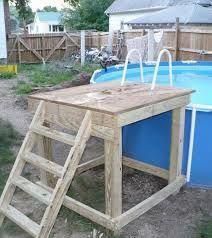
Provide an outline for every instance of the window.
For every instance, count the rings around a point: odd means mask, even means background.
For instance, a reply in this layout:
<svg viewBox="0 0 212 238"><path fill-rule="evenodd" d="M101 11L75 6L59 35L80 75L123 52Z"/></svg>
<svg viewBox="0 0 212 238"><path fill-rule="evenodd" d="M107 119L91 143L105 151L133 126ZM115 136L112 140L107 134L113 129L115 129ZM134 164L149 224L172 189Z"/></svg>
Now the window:
<svg viewBox="0 0 212 238"><path fill-rule="evenodd" d="M52 32L52 25L49 25L49 32Z"/></svg>
<svg viewBox="0 0 212 238"><path fill-rule="evenodd" d="M60 25L53 25L52 27L52 31L55 32L64 32L64 26Z"/></svg>

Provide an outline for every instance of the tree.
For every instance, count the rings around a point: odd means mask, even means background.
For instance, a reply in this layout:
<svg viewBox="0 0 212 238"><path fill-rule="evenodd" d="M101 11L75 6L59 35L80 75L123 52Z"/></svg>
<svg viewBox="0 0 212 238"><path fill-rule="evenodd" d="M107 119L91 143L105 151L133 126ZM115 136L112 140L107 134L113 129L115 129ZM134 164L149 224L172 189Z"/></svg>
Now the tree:
<svg viewBox="0 0 212 238"><path fill-rule="evenodd" d="M18 18L20 22L20 25L25 28L28 23L32 22L34 18L34 14L32 10L29 5L29 0L9 0L13 3L14 3L18 14Z"/></svg>
<svg viewBox="0 0 212 238"><path fill-rule="evenodd" d="M37 10L41 12L43 11L46 12L58 12L58 9L55 7L50 6L46 6L41 10Z"/></svg>
<svg viewBox="0 0 212 238"><path fill-rule="evenodd" d="M108 29L108 25L109 21L108 18L104 12L110 6L114 0L79 0L79 4L73 9L68 10L64 17L64 24L68 27L72 29L80 30L85 29L95 29L101 31L107 31Z"/></svg>

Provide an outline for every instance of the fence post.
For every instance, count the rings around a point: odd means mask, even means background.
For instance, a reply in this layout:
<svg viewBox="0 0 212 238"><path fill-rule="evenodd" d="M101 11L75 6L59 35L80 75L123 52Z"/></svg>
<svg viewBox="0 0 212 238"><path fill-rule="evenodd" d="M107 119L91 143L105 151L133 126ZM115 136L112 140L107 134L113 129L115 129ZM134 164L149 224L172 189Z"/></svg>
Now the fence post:
<svg viewBox="0 0 212 238"><path fill-rule="evenodd" d="M17 48L18 50L18 58L19 64L23 63L21 61L21 49L20 45L21 47L20 40L20 36L18 36Z"/></svg>
<svg viewBox="0 0 212 238"><path fill-rule="evenodd" d="M174 60L177 61L178 60L179 46L179 18L180 17L176 18L176 25L175 40L175 45Z"/></svg>
<svg viewBox="0 0 212 238"><path fill-rule="evenodd" d="M81 32L81 66L84 66L85 62L85 32L83 29Z"/></svg>

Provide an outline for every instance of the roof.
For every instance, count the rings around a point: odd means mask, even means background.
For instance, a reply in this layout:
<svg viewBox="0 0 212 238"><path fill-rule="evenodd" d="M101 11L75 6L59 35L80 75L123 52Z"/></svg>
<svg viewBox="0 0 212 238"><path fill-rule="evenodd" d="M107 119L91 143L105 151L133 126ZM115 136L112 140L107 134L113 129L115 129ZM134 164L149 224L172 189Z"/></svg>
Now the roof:
<svg viewBox="0 0 212 238"><path fill-rule="evenodd" d="M203 7L197 4L191 4L187 5L182 5L172 6L165 9L157 12L155 13L151 13L144 16L131 21L126 24L136 25L140 25L161 24L175 24L176 22L176 18L179 17L180 24L212 24L212 8L210 7Z"/></svg>
<svg viewBox="0 0 212 238"><path fill-rule="evenodd" d="M157 7L165 7L168 5L169 1L170 0L141 0L115 0L111 6L107 9L105 13L109 14L114 13L124 12L131 11L141 10L141 9Z"/></svg>
<svg viewBox="0 0 212 238"><path fill-rule="evenodd" d="M184 5L189 4L196 3L204 5L212 5L212 0L115 0L111 6L104 12L107 14L112 14L124 12L137 11L145 9L158 8L165 8L170 6L179 5Z"/></svg>
<svg viewBox="0 0 212 238"><path fill-rule="evenodd" d="M37 12L36 14L40 21L45 22L53 21L58 22L60 22L62 17L62 14L59 12Z"/></svg>

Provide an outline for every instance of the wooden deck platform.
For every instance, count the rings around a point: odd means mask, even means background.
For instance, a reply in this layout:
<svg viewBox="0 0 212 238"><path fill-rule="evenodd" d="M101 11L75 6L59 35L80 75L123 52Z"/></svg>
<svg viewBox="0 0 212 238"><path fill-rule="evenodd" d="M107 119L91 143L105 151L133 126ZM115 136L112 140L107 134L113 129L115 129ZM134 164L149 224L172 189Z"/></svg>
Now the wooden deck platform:
<svg viewBox="0 0 212 238"><path fill-rule="evenodd" d="M189 94L193 91L182 89L177 89L172 87L156 86L155 90L151 91L149 84L130 84L121 87L119 82L108 82L110 83L105 83L89 85L64 89L56 91L45 93L36 94L29 97L31 99L36 99L43 100L54 103L64 105L70 106L93 111L100 112L108 114L115 114L115 115L130 111L165 101L178 97L184 96Z"/></svg>
<svg viewBox="0 0 212 238"><path fill-rule="evenodd" d="M72 175L81 173L97 166L104 164L105 168L105 213L102 213L63 194L63 205L85 217L111 230L116 231L120 229L165 199L172 194L176 193L185 183L185 178L181 172L184 135L185 108L190 102L190 96L193 91L185 89L177 89L172 87L156 86L155 90L151 91L149 84L128 84L121 87L119 82L82 86L44 93L33 94L29 98L29 106L30 110L35 111L39 102L43 101L43 110L40 116L44 124L38 128L33 128L34 132L43 136L42 154L45 154L47 158L51 160L51 139L59 139L70 146L73 142L72 137L59 133L48 127L53 123L62 127L78 131L83 120L87 114L89 128L88 129L89 136L95 136L104 139L105 151L103 156L94 159L78 166L75 163L75 170L72 171ZM170 162L170 166L169 170L163 169L128 158L122 156L122 127L141 120L163 113L168 111L172 111L172 126ZM123 213L122 210L122 167L123 165L161 177L167 180L169 184L164 188L136 206ZM52 193L52 189L41 183L42 189ZM62 168L55 167L53 172L60 174ZM44 166L49 169L45 161ZM81 141L77 141L78 147ZM33 157L29 161L33 163ZM73 177L73 175L70 179L70 184ZM51 225L55 222L51 220ZM83 128L86 129L86 123ZM80 138L84 138L82 134ZM55 207L58 211L59 207Z"/></svg>

